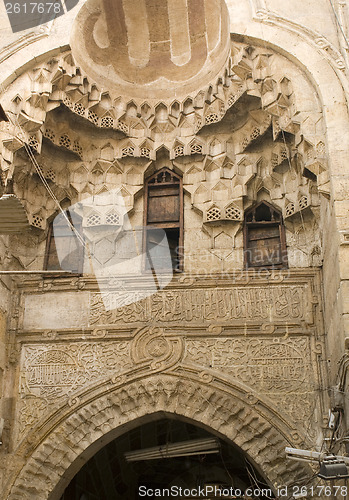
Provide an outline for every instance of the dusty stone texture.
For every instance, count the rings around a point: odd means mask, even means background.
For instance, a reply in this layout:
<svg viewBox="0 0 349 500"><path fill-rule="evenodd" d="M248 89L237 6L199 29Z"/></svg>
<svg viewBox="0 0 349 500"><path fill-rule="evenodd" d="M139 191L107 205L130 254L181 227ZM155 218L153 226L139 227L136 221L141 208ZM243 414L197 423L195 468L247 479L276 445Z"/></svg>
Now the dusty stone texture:
<svg viewBox="0 0 349 500"><path fill-rule="evenodd" d="M330 433L327 423L328 408L345 411L340 432L347 433L349 421L346 397L349 338L348 281L349 257L347 145L349 141L347 49L328 1L291 1L286 4L270 0L229 1L231 42L222 42L222 60L209 57L197 87L185 81L180 95L162 81L161 89L146 99L139 93L115 92L108 74L96 76L79 48L81 69L74 58L74 37L71 32L75 17L84 16L83 3L50 25L14 35L7 32L6 16L1 16L2 39L0 57L2 84L1 102L12 122L0 124L2 187L11 186L25 207L32 230L1 240L2 269L30 271L43 269L48 226L58 208L39 180L38 173L49 183L57 200L65 207L115 188L121 193L129 223L141 227L144 219L144 179L166 166L184 178L184 274L177 276L166 290L122 309L106 310L86 255L83 277L14 278L1 287L0 367L1 417L5 419L4 444L0 449L4 499L57 499L78 469L105 443L152 415L176 414L197 422L235 442L256 462L274 487L313 474L296 464L284 460L285 445L316 449ZM270 202L282 213L285 223L289 269L271 272L243 270L243 213L260 200ZM165 63L158 67L166 74L169 55L184 71L192 32L188 27L187 37L174 37L171 49L164 43ZM169 23L162 9L158 25L149 18L149 41L144 24L142 34L149 44L162 41L169 28L176 33L179 13L174 8ZM146 44L130 36L127 54L140 66L146 64ZM212 21L221 2L212 0L206 27L213 38L219 31ZM345 34L348 26L347 2L333 2ZM106 41L101 19L92 36L101 48ZM150 284L135 277L126 276L133 292ZM23 141L29 145L38 163L36 171L23 148ZM115 248L115 227L110 227L110 248ZM335 386L328 401L326 389ZM176 1L179 10L186 2ZM337 445L334 452L346 452Z"/></svg>

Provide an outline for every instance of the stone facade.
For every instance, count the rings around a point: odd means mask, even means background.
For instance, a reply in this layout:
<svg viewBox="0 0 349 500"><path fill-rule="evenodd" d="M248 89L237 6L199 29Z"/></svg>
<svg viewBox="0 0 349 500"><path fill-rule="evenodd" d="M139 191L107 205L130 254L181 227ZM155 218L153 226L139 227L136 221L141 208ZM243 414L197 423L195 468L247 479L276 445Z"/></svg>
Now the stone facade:
<svg viewBox="0 0 349 500"><path fill-rule="evenodd" d="M346 369L349 328L348 274L349 270L348 95L348 2L330 2L257 0L167 1L168 7L154 11L155 2L141 1L137 15L132 15L135 2L115 2L87 0L51 23L13 35L6 20L2 21L0 61L2 86L1 103L10 121L0 123L1 194L13 192L25 210L29 231L1 237L1 269L10 273L0 275L0 416L3 420L0 475L4 499L58 500L76 471L104 444L124 432L133 421L151 414L177 414L206 426L238 445L256 464L273 487L304 481L313 475L312 468L285 459L285 446L320 450L334 434L333 453L347 453L341 438L347 435L349 424ZM118 309L106 308L100 285L91 271L91 260L85 252L82 275L42 275L49 227L60 205L65 208L116 190L124 200L124 211L110 222L108 252L116 254L118 216L127 217L133 228L144 225L145 180L166 166L183 181L184 238L182 252L183 268L165 289L149 295L150 276L121 276L107 287L111 295L122 301L125 282L135 300ZM283 215L288 265L281 269L245 268L244 215L251 207L266 201ZM335 434L328 424L329 409L341 419ZM109 23L118 19L122 25L115 40ZM117 46L120 57L114 60L110 55ZM142 13L149 18L140 31ZM92 256L98 244L97 239L91 247ZM96 213L84 212L84 220Z"/></svg>

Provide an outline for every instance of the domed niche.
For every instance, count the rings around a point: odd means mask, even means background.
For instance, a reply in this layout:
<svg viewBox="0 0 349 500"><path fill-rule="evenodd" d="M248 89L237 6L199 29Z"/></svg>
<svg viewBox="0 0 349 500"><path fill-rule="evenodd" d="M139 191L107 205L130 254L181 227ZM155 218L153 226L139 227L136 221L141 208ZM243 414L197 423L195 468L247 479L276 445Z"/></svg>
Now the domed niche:
<svg viewBox="0 0 349 500"><path fill-rule="evenodd" d="M128 95L134 98L171 100L188 94L206 86L215 78L224 72L230 54L229 13L224 0L87 0L76 17L72 31L71 42L72 53L78 66L95 82L116 95Z"/></svg>

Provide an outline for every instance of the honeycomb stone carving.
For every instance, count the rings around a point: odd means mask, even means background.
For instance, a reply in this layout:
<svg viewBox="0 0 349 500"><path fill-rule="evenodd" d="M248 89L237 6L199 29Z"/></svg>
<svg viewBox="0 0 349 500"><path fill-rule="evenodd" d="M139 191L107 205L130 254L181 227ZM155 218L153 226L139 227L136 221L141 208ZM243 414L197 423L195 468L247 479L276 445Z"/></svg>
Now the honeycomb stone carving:
<svg viewBox="0 0 349 500"><path fill-rule="evenodd" d="M98 116L94 111L90 110L88 112L88 118L94 125L98 125Z"/></svg>
<svg viewBox="0 0 349 500"><path fill-rule="evenodd" d="M106 224L111 225L120 225L121 221L121 217L120 216L117 212L113 210L107 214L105 218Z"/></svg>
<svg viewBox="0 0 349 500"><path fill-rule="evenodd" d="M28 145L33 149L36 151L38 151L39 147L39 142L35 136L31 136L29 139Z"/></svg>
<svg viewBox="0 0 349 500"><path fill-rule="evenodd" d="M68 149L69 149L71 145L71 141L68 135L66 134L65 134L61 136L59 140L59 145L67 148Z"/></svg>
<svg viewBox="0 0 349 500"><path fill-rule="evenodd" d="M174 151L174 155L176 158L182 156L184 156L184 147L183 145L179 145L175 147Z"/></svg>
<svg viewBox="0 0 349 500"><path fill-rule="evenodd" d="M135 148L131 146L127 146L129 147L122 148L122 157L126 157L131 156L132 158L135 154Z"/></svg>
<svg viewBox="0 0 349 500"><path fill-rule="evenodd" d="M203 146L199 144L193 144L190 146L190 150L191 154L203 154Z"/></svg>
<svg viewBox="0 0 349 500"><path fill-rule="evenodd" d="M288 217L294 214L295 212L295 204L292 202L288 204L285 209L285 216Z"/></svg>
<svg viewBox="0 0 349 500"><path fill-rule="evenodd" d="M308 197L304 195L299 200L299 207L301 211L309 206L309 202Z"/></svg>
<svg viewBox="0 0 349 500"><path fill-rule="evenodd" d="M74 112L81 116L84 116L85 114L85 107L80 103L76 103L74 106Z"/></svg>
<svg viewBox="0 0 349 500"><path fill-rule="evenodd" d="M205 90L199 90L194 98L185 96L174 103L166 100L148 103L139 102L135 96L119 95L114 102L108 93L99 91L90 75L82 75L80 71L74 64L71 53L67 52L52 62L43 64L29 73L45 72L45 81L50 81L50 91L45 83L38 83L46 93L45 104L31 98L34 93L30 92L16 100L11 99L7 106L18 118L24 133L31 137L33 129L38 129L45 121L45 113L63 102L70 111L87 119L95 125L102 128L113 128L132 138L136 147L135 156L155 158L157 150L164 144L169 149L171 158L177 158L183 155L200 155L200 147L191 141L202 127L220 122L230 108L236 106L241 98L250 94L261 99L261 107L266 113L264 119L260 120L254 111L253 117L240 140L240 147L243 151L272 125L274 141L278 138L282 130L292 134L302 133L305 138L298 146L298 151L302 154L306 167L313 172L320 173L325 170L324 159L323 137L309 128L309 112L298 110L295 106L295 97L290 80L285 86L284 78L281 74L270 83L266 75L261 77L261 69L266 59L275 61L274 67L283 65L277 61L278 56L270 51L234 42L230 47L234 65L227 71L223 83L218 77L217 84L211 85ZM2 165L7 158L10 162L14 153L21 145L15 145L15 131L4 142ZM47 124L54 135L46 135L52 142L61 143L70 150L76 139L73 132L69 132L70 145L68 139L62 140L63 132L59 133ZM150 154L145 156L142 144L147 136L152 142ZM275 166L286 158L286 151L279 151L272 161ZM174 133L180 138L189 137L185 145L173 144ZM202 143L202 152L209 151L209 147ZM270 94L267 102L265 99L266 94ZM266 92L268 86L274 90ZM74 151L81 156L81 151Z"/></svg>
<svg viewBox="0 0 349 500"><path fill-rule="evenodd" d="M217 113L211 113L205 117L205 124L207 125L219 122L219 117Z"/></svg>
<svg viewBox="0 0 349 500"><path fill-rule="evenodd" d="M107 117L103 117L101 120L101 127L104 128L113 128L114 123L114 119L112 117L108 116Z"/></svg>
<svg viewBox="0 0 349 500"><path fill-rule="evenodd" d="M150 159L151 157L151 152L150 148L148 148L142 147L140 153L141 157L144 157Z"/></svg>
<svg viewBox="0 0 349 500"><path fill-rule="evenodd" d="M45 95L45 104L33 98L31 89L19 99L10 99L8 106L21 123L21 129L28 139L34 136L38 142L38 152L43 158L43 164L51 164L56 175L51 177L57 199L82 199L126 183L131 207L134 195L142 189L144 174L142 168L124 169L130 160L143 161L155 160L159 152L168 151L170 160L189 182L186 188L192 199L192 207L203 215L203 222L214 222L219 220L242 221L244 210L256 201L263 191L269 193L270 201L282 210L286 218L304 209L305 203L301 196L308 197L308 205L313 211L319 205L316 179L301 177L306 168L317 175L321 193L327 192L326 171L320 113L313 120L309 109L297 109L297 96L292 87L292 81L285 79L282 68L288 63L270 50L234 42L229 44L232 64L225 76L189 97L184 95L175 100L140 100L135 96L117 96L101 90L92 79L76 66L71 53L66 52L47 63L42 63L19 78L17 88L26 88L21 79L41 73L45 74L45 82L37 84ZM4 134L1 162L4 183L15 177L19 191L24 189L23 163L18 152L23 145L15 138L18 132L15 127ZM92 139L83 127L80 134L74 128L72 112L98 127L110 129L109 148L107 153L104 140ZM68 162L63 169L47 152L48 145L44 141L44 152L41 145L41 125L45 137L55 145L65 147ZM251 96L261 103L251 111L236 129L230 125L227 113L241 113ZM55 208L48 196L41 193L36 199L41 202L27 204L28 217L44 207L48 216L53 215ZM57 121L55 112L61 101L66 105ZM82 169L71 153L68 161L68 151L85 161ZM271 79L267 71L271 62L276 74ZM308 124L316 119L318 124L315 132ZM312 99L309 88L307 98L299 102L308 102ZM233 199L236 210L228 208ZM215 205L220 212L210 210Z"/></svg>
<svg viewBox="0 0 349 500"><path fill-rule="evenodd" d="M55 139L55 134L53 130L49 128L46 128L44 135L47 138L53 142Z"/></svg>
<svg viewBox="0 0 349 500"><path fill-rule="evenodd" d="M46 224L43 217L42 216L38 214L35 214L30 217L30 224L35 227L39 229L45 229Z"/></svg>

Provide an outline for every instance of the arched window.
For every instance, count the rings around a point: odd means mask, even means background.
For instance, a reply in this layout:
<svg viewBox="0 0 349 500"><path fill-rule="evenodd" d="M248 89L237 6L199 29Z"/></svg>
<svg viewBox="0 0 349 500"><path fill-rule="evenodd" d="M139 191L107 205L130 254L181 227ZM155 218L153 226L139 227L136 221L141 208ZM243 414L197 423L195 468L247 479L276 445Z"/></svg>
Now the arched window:
<svg viewBox="0 0 349 500"><path fill-rule="evenodd" d="M58 214L51 222L49 226L47 241L44 266L45 270L64 270L68 272L81 274L83 271L83 266L84 248L81 240L71 228L63 214ZM72 217L68 209L64 211L69 221L80 235L82 234L81 225L81 219L75 215Z"/></svg>
<svg viewBox="0 0 349 500"><path fill-rule="evenodd" d="M244 253L245 267L287 268L287 255L285 235L285 228L283 222L281 213L267 202L262 202L247 211L245 215L244 228Z"/></svg>
<svg viewBox="0 0 349 500"><path fill-rule="evenodd" d="M146 180L145 187L145 220L144 224L147 229L156 228L164 230L166 234L171 254L172 266L173 270L178 271L182 271L181 249L183 245L183 197L182 178L167 168L163 168ZM156 234L152 231L145 231L145 241L146 253L151 248L156 246L159 242L157 241ZM166 267L165 261L161 264L161 258L157 263L159 267Z"/></svg>

